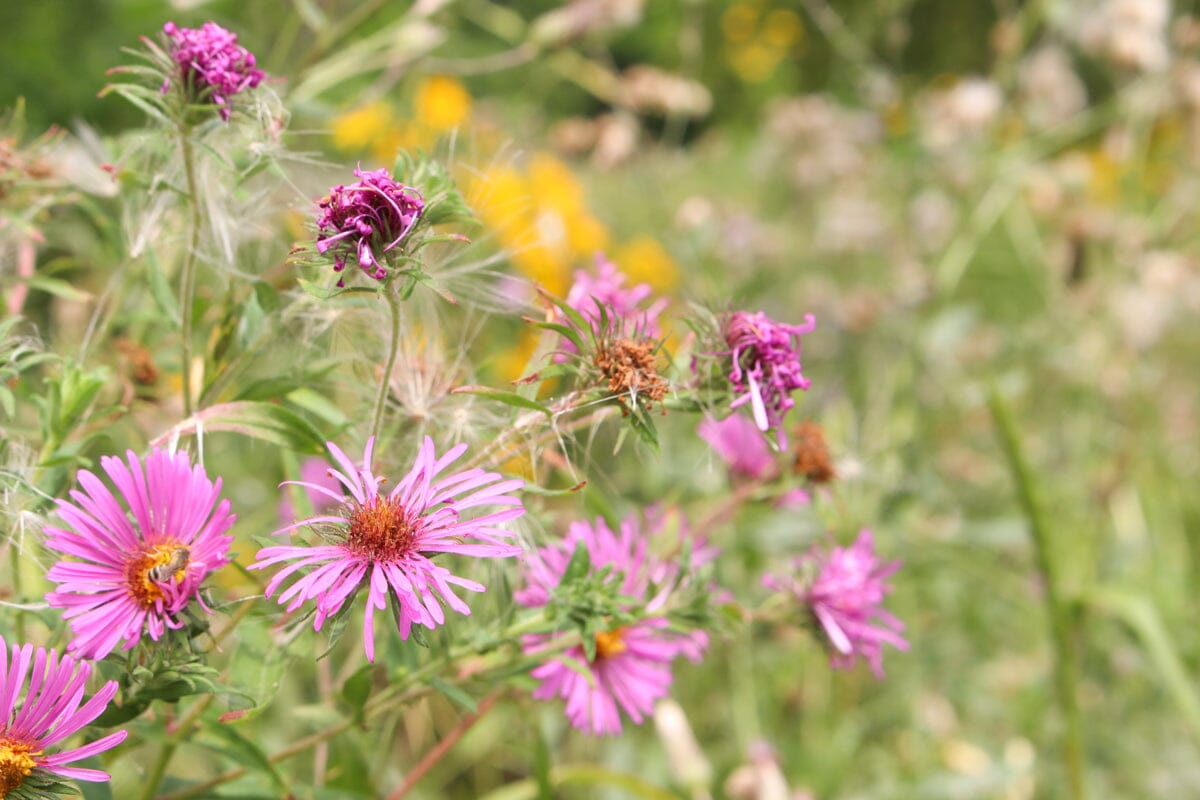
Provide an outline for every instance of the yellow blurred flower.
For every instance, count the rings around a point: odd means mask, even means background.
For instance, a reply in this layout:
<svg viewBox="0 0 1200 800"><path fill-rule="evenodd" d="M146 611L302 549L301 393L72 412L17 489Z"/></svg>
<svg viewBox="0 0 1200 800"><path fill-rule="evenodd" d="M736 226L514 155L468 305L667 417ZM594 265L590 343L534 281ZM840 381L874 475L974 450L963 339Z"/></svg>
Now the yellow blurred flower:
<svg viewBox="0 0 1200 800"><path fill-rule="evenodd" d="M721 16L721 26L726 44L724 49L726 61L741 80L747 83L758 83L768 80L792 50L803 45L805 29L801 17L793 10L786 8L764 8L764 2L758 1L734 3Z"/></svg>
<svg viewBox="0 0 1200 800"><path fill-rule="evenodd" d="M391 108L385 103L377 101L356 108L335 117L332 123L332 135L334 146L343 151L356 151L368 149L379 139L390 132L395 123Z"/></svg>
<svg viewBox="0 0 1200 800"><path fill-rule="evenodd" d="M613 260L633 284L646 283L653 289L656 295L670 294L679 283L679 268L664 247L656 240L648 236L639 236L620 246L613 255Z"/></svg>
<svg viewBox="0 0 1200 800"><path fill-rule="evenodd" d="M432 76L422 81L416 89L413 107L416 122L437 132L444 132L463 126L470 118L473 99L463 84L455 78L448 76Z"/></svg>
<svg viewBox="0 0 1200 800"><path fill-rule="evenodd" d="M485 171L469 182L468 199L480 219L492 230L501 246L510 251L513 265L523 274L556 294L564 295L571 284L573 270L605 248L609 239L608 230L591 212L587 205L583 187L567 165L549 154L540 153L533 156L524 172L511 165L496 166Z"/></svg>

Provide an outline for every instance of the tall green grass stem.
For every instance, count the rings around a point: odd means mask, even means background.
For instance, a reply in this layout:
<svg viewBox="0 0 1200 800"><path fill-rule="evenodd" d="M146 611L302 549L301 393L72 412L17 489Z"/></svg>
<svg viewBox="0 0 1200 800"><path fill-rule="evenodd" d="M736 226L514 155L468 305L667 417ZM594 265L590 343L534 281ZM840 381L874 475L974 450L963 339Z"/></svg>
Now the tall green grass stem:
<svg viewBox="0 0 1200 800"><path fill-rule="evenodd" d="M1060 574L1050 531L1043 508L1037 495L1037 487L1028 465L1009 411L996 389L989 390L988 404L1001 446L1016 488L1020 505L1028 520L1037 565L1045 580L1045 596L1055 654L1055 682L1058 699L1066 724L1063 754L1068 780L1068 796L1073 800L1081 800L1085 797L1084 754L1082 723L1077 697L1079 677L1079 657L1074 638L1074 612L1072 606L1063 599Z"/></svg>
<svg viewBox="0 0 1200 800"><path fill-rule="evenodd" d="M180 152L184 167L190 215L188 245L184 253L180 278L182 395L185 417L191 416L193 409L191 377L191 353L195 280L195 262L199 241L202 218L195 174L194 155L191 140L191 127L185 123L181 123L179 129Z"/></svg>

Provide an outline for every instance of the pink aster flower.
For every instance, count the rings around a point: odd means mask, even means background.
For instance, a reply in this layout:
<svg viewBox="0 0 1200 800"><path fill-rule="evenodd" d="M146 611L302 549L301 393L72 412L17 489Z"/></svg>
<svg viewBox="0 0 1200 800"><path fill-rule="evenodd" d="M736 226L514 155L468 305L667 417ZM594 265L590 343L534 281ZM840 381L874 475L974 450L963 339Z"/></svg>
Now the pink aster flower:
<svg viewBox="0 0 1200 800"><path fill-rule="evenodd" d="M387 170L366 171L356 168L353 174L361 180L350 186L334 186L329 195L318 202L321 212L318 221L319 232L316 245L319 253L334 252L334 270L341 274L349 257L355 258L363 272L376 280L384 280L388 274L387 264L380 260L385 254L399 246L416 224L424 210L424 202L417 191L392 179ZM338 286L344 286L344 278L339 278Z"/></svg>
<svg viewBox="0 0 1200 800"><path fill-rule="evenodd" d="M721 421L706 416L697 429L698 435L706 441L727 465L731 474L756 480L771 477L777 470L777 466L766 442L755 424L744 417L734 414Z"/></svg>
<svg viewBox="0 0 1200 800"><path fill-rule="evenodd" d="M337 614L359 589L367 588L363 638L367 660L374 661L373 612L387 608L389 594L394 602L400 637L407 640L414 623L432 630L446 621L441 602L467 616L471 609L451 590L452 585L477 593L486 590L482 584L456 576L432 559L442 553L491 558L516 556L522 549L506 541L513 534L499 527L525 513L520 499L508 493L524 486L522 480L502 480L500 475L475 468L437 477L467 450L461 443L438 458L432 439L426 437L410 472L385 494L379 490L385 479L371 471L374 437L367 442L361 466L356 466L336 444L327 443L334 462L327 469L346 493L332 491L315 482L293 482L341 504L340 514L320 514L283 527L276 534L307 526L321 537L325 544L270 546L259 551L251 570L291 562L273 575L265 591L269 598L292 574L309 570L279 595L278 602L292 612L309 600L316 600L314 629L319 631L326 619ZM481 506L500 506L498 510L465 519L465 512Z"/></svg>
<svg viewBox="0 0 1200 800"><path fill-rule="evenodd" d="M828 554L815 549L793 562L802 575L816 569L815 578L805 581L793 577L779 578L765 575L763 583L770 588L792 593L810 609L820 624L832 648L831 665L836 669L851 668L858 657L866 660L877 678L883 678L882 648L885 643L905 652L910 647L902 635L904 624L882 608L883 600L892 587L885 580L899 568L900 561L881 563L875 551L871 532L864 528L850 547L834 547Z"/></svg>
<svg viewBox="0 0 1200 800"><path fill-rule="evenodd" d="M171 39L169 50L178 67L179 75L185 86L193 88L198 92L211 89L211 99L219 108L219 115L228 122L230 116L229 98L249 88L257 87L264 78L264 73L255 66L255 56L237 43L237 35L210 21L198 29L179 28L172 21L165 24L163 30ZM169 79L161 88L165 94L169 85Z"/></svg>
<svg viewBox="0 0 1200 800"><path fill-rule="evenodd" d="M82 489L69 492L75 503L59 500L57 512L69 528L46 527L48 548L82 560L61 560L46 575L59 587L45 596L51 606L62 608L75 636L67 650L84 658L103 659L123 638L125 650L134 647L144 631L155 641L168 629L183 628L181 616L193 599L208 612L197 592L207 574L229 562L228 550L233 537L224 535L236 520L228 500L218 500L222 480L210 481L201 465L192 466L187 454L154 450L142 463L133 451L126 451L127 462L113 456L101 457L101 466L118 491L116 497L93 472L80 471L77 478Z"/></svg>
<svg viewBox="0 0 1200 800"><path fill-rule="evenodd" d="M109 681L82 706L85 686L93 666L65 655L60 660L56 651L14 644L10 647L0 635L0 798L6 797L28 781L27 789L34 790L42 771L59 777L92 782L108 781L111 775L99 770L65 766L116 747L127 737L126 730L117 731L83 746L47 756L45 751L74 734L93 721L103 712L119 687L116 681Z"/></svg>
<svg viewBox="0 0 1200 800"><path fill-rule="evenodd" d="M554 656L530 673L541 682L532 695L545 701L559 696L566 701L566 714L572 725L585 732L602 735L621 733L620 707L637 725L652 714L654 703L666 695L672 683L671 661L681 655L698 662L707 646L707 636L702 630L684 634L670 630L666 616L654 616L598 633L595 637L595 658L589 662L584 648L578 644ZM611 565L619 576L622 594L646 600L644 609L652 615L664 607L680 566L676 562L655 560L648 553L649 539L642 533L634 516L623 521L617 535L600 518L593 524L581 521L572 523L564 539L541 550L526 563L527 587L513 595L518 603L535 608L546 605L558 585L579 542L585 545L593 571ZM538 653L552 646L561 634L534 634L523 637L523 647L526 653ZM693 565L715 558L715 549L701 546L693 554ZM652 585L663 587L649 597Z"/></svg>
<svg viewBox="0 0 1200 800"><path fill-rule="evenodd" d="M724 337L729 349L721 354L731 356L732 365L729 378L738 397L730 404L733 409L749 403L759 430L776 429L778 445L782 448L786 445L782 424L783 416L795 405L790 393L797 389L807 390L811 382L802 375L800 359L800 336L815 330L815 318L810 314L806 315L804 325L789 325L772 320L762 312L753 313L738 311L730 315L724 326Z"/></svg>
<svg viewBox="0 0 1200 800"><path fill-rule="evenodd" d="M663 335L657 319L668 303L667 298L657 298L645 308L640 307L652 294L652 288L644 282L631 287L625 287L626 277L613 262L598 253L595 259L595 273L581 270L575 271L575 281L566 298L567 305L580 313L591 325L596 334L612 332L619 336L636 336L656 339ZM602 306L609 318L610 331L600 331ZM574 346L569 342L563 342L567 351L574 351Z"/></svg>

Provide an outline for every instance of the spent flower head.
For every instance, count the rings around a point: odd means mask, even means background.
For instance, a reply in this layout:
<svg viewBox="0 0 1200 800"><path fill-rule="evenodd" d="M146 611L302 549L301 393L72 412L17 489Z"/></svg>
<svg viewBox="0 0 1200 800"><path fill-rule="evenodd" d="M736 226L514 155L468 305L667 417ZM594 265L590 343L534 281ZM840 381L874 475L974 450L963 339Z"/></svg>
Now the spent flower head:
<svg viewBox="0 0 1200 800"><path fill-rule="evenodd" d="M800 336L815 330L815 318L810 314L806 315L804 325L793 325L775 321L762 312L736 311L725 320L723 328L725 343L729 349L720 354L730 356L731 362L728 378L738 396L731 404L731 409L750 404L756 425L762 432L775 428L778 443L781 448L786 444L782 423L783 417L795 404L790 394L797 389L807 390L811 382L802 374L800 359Z"/></svg>
<svg viewBox="0 0 1200 800"><path fill-rule="evenodd" d="M527 586L513 596L524 606L539 607L554 604L567 581L581 578L574 574L581 564L587 564L587 579L600 578L625 599L609 625L602 619L581 620L584 643L567 648L533 670L532 676L540 681L532 696L546 701L559 696L566 701L566 714L572 725L587 733L616 734L621 732L620 708L638 725L653 712L654 703L666 695L673 680L670 663L681 654L698 662L709 642L705 631L677 632L663 612L672 591L687 579L678 560L660 560L649 553L650 541L634 516L623 521L617 534L601 520L572 522L565 539L541 549L524 564ZM532 655L555 647L563 633L526 635L523 639L523 649ZM689 567L715 558L715 549L697 548ZM642 618L632 613L640 605L648 616Z"/></svg>
<svg viewBox="0 0 1200 800"><path fill-rule="evenodd" d="M209 100L217 106L222 119L228 121L231 115L230 98L234 95L258 86L266 75L256 67L255 56L237 43L237 35L210 20L197 29L181 28L171 21L165 24L163 30L169 38L169 52L177 67L177 73L162 84L161 91L167 93L172 79L180 80L185 91L195 92L194 100Z"/></svg>
<svg viewBox="0 0 1200 800"><path fill-rule="evenodd" d="M411 470L387 494L380 491L385 478L374 473L371 466L374 438L367 442L360 467L332 442L327 444L333 460L327 471L345 490L337 493L317 482L289 481L341 504L339 514L321 513L281 528L277 534L308 527L326 543L271 546L260 550L250 569L261 569L287 563L269 581L265 595L271 597L293 574L305 572L277 597L292 612L311 599L317 602L313 628L319 630L327 619L338 614L360 589L367 588L363 640L367 660L375 660L373 622L375 610L386 609L391 598L401 639L407 639L414 624L433 629L446 622L442 603L467 616L471 609L453 592L451 585L475 592L485 591L484 585L455 575L432 559L443 553L490 558L516 556L522 549L506 541L513 535L499 526L523 515L522 501L509 493L525 485L522 480L502 480L501 475L476 468L438 477L467 450L461 443L438 458L432 440L426 436ZM466 513L483 505L500 507L482 515L466 517Z"/></svg>
<svg viewBox="0 0 1200 800"><path fill-rule="evenodd" d="M117 681L108 681L84 704L84 688L92 670L90 663L30 645L8 644L0 635L0 798L19 800L48 797L57 792L62 778L94 782L109 781L109 774L100 770L66 766L71 763L97 755L123 742L127 735L126 730L117 731L80 747L47 755L46 751L93 722L105 709L118 689Z"/></svg>
<svg viewBox="0 0 1200 800"><path fill-rule="evenodd" d="M317 202L321 211L318 221L317 251L322 254L332 251L335 272L342 273L348 259L353 258L365 274L379 282L388 278L388 253L399 247L417 223L426 206L418 191L394 180L385 168L366 172L357 167L353 173L360 181L349 186L339 185L332 188L329 194ZM338 286L344 286L344 277L339 277Z"/></svg>
<svg viewBox="0 0 1200 800"><path fill-rule="evenodd" d="M882 604L891 587L887 580L901 565L898 560L882 564L875 550L871 532L864 528L850 547L834 547L826 552L816 548L792 562L796 573L781 577L765 575L762 583L769 588L791 594L809 609L820 625L832 649L831 664L835 669L851 668L859 657L866 660L877 678L883 678L882 648L885 643L905 652L910 647L902 635L904 623L883 609Z"/></svg>
<svg viewBox="0 0 1200 800"><path fill-rule="evenodd" d="M168 630L185 626L182 617L193 599L207 611L198 593L205 576L230 561L228 553L233 537L225 535L236 519L227 500L219 500L221 480L210 481L201 465L192 465L187 454L155 450L142 462L133 451L127 451L125 462L114 456L101 457L101 466L118 491L115 496L96 475L83 469L77 476L81 489L69 492L74 503L59 499L57 512L68 527L46 527L48 548L80 560L59 560L46 575L59 587L45 596L51 606L62 608L75 636L67 650L85 658L102 659L124 639L124 649L131 649L145 632L156 642Z"/></svg>

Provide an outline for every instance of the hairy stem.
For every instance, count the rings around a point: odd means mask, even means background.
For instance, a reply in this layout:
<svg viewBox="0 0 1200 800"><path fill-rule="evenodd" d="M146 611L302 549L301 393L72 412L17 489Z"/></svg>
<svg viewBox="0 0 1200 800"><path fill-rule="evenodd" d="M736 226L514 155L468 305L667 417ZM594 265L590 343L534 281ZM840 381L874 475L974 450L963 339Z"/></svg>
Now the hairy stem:
<svg viewBox="0 0 1200 800"><path fill-rule="evenodd" d="M179 138L181 157L184 167L190 211L189 232L189 243L184 253L180 279L182 387L182 395L185 417L191 416L193 409L191 375L191 353L195 280L195 263L201 228L201 211L195 176L194 157L189 126L182 123L179 127Z"/></svg>
<svg viewBox="0 0 1200 800"><path fill-rule="evenodd" d="M1055 681L1059 704L1066 721L1064 759L1068 779L1069 797L1073 800L1083 800L1085 793L1083 729L1077 698L1079 676L1079 655L1074 641L1072 605L1063 599L1060 573L1047 520L1036 491L1036 484L1026 460L1008 409L996 390L992 389L989 394L989 407L1008 466L1016 487L1020 504L1028 522L1038 567L1045 579L1045 597L1055 655Z"/></svg>
<svg viewBox="0 0 1200 800"><path fill-rule="evenodd" d="M371 430L371 436L377 440L381 430L391 377L397 356L400 342L400 330L401 324L400 301L394 285L389 285L386 290L386 294L390 308L392 322L388 355L383 374L381 378L375 405Z"/></svg>

